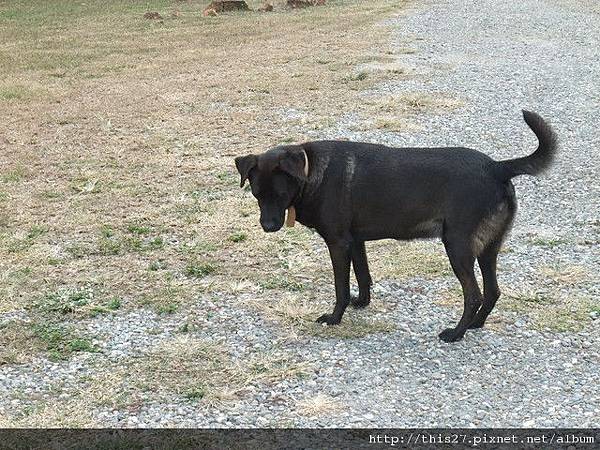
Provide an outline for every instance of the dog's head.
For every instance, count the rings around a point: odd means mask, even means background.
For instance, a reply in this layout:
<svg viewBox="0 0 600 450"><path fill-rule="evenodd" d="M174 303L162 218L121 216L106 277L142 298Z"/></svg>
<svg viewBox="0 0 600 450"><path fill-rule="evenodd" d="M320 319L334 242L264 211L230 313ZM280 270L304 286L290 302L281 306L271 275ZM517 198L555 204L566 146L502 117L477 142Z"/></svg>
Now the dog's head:
<svg viewBox="0 0 600 450"><path fill-rule="evenodd" d="M259 155L248 155L235 158L236 167L241 177L240 187L244 187L245 181L249 180L252 193L257 200L260 208L260 222L264 232L277 232L284 224L286 209L290 207L297 196L307 176L307 158L303 147L298 145L279 146Z"/></svg>

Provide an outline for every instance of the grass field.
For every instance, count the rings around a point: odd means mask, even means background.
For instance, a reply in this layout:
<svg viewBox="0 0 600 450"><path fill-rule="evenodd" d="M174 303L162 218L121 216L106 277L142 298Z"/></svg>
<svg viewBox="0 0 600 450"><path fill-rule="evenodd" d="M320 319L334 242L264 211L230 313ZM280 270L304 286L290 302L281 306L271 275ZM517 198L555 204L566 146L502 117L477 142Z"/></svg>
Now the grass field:
<svg viewBox="0 0 600 450"><path fill-rule="evenodd" d="M395 131L411 131L410 113L428 108L460 108L461 101L414 95L392 99L360 97L366 90L385 79L409 76L395 61L395 55L412 49L389 50L384 18L403 9L399 1L329 1L327 6L290 11L277 2L274 13L234 13L204 18L201 13L207 2L187 1L0 1L0 221L0 313L9 318L0 324L0 364L19 364L41 354L60 362L76 352L97 352L94 337L74 325L89 318L149 310L166 315L187 310L197 297L213 298L247 292L276 302L248 301L242 306L253 308L270 320L286 323L297 333L349 337L394 329L388 322L348 321L344 326L327 330L312 324L317 309L308 301L334 297L328 258L320 238L302 226L267 236L259 228L255 201L239 187L233 156L262 151L278 143L302 141L334 124L342 113L352 111L364 119L365 126ZM418 243L391 245L375 243L372 270L377 279L452 276L440 244ZM214 362L214 374L205 376L208 386L177 386L176 391L190 398L210 398L210 384L225 380L235 389L254 376L251 362L242 367L204 357ZM271 360L259 363L270 375L300 373L306 368ZM55 408L41 410L37 424L62 423ZM337 408L328 398L300 406L303 411ZM184 362L200 357L179 341L173 344ZM116 397L93 391L73 407ZM139 380L148 388L171 385L163 376ZM130 373L143 373L151 358L137 363ZM162 21L144 19L145 11L159 11ZM198 345L196 350L210 355L210 346ZM96 386L112 386L111 380L96 380Z"/></svg>

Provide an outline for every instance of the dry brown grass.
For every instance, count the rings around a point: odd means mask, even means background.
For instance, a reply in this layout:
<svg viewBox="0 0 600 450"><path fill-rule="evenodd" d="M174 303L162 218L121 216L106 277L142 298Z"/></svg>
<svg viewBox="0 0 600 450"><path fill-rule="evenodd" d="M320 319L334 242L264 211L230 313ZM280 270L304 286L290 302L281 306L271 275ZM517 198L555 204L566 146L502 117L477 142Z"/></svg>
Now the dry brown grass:
<svg viewBox="0 0 600 450"><path fill-rule="evenodd" d="M535 284L540 287L535 290L528 288L515 288L507 287L503 289L503 297L498 301L499 309L512 311L529 316L534 326L539 329L548 329L556 331L575 331L583 329L591 320L590 313L600 310L600 301L582 293L578 288L584 286L589 280L593 278L586 268L578 265L557 263L551 266L543 266L538 269Z"/></svg>
<svg viewBox="0 0 600 450"><path fill-rule="evenodd" d="M306 376L311 369L307 363L292 362L284 357L266 353L259 354L240 361L234 361L224 346L186 337L180 337L161 345L132 368L126 369L130 373L136 373L134 378L144 391L174 393L213 404L237 398L242 390L250 385L266 382L273 383L283 379ZM203 394L195 396L191 395L200 390Z"/></svg>
<svg viewBox="0 0 600 450"><path fill-rule="evenodd" d="M40 351L42 347L34 338L33 330L25 324L17 321L12 321L0 326L0 366L7 364L15 364L25 361L30 355Z"/></svg>
<svg viewBox="0 0 600 450"><path fill-rule="evenodd" d="M600 310L600 302L596 299L569 293L563 293L554 289L538 291L524 289L514 290L509 288L504 290L503 295L498 303L498 311L507 310L527 315L531 320L534 327L540 329L546 329L556 331L577 331L582 329L591 321L590 312Z"/></svg>
<svg viewBox="0 0 600 450"><path fill-rule="evenodd" d="M305 416L322 416L340 411L343 407L340 401L330 396L323 394L317 394L317 395L298 401L297 408L298 413Z"/></svg>
<svg viewBox="0 0 600 450"><path fill-rule="evenodd" d="M134 413L147 401L187 401L201 408L207 408L240 399L258 385L309 375L311 368L308 363L291 361L285 357L271 354L259 354L242 361L233 359L225 346L193 338L179 336L159 345L142 357L132 358L124 363L98 371L96 375L90 376L80 382L77 387L57 385L56 389L67 396L53 397L51 401L34 402L26 415L5 419L4 426L51 427L88 427L100 425L95 418L94 410L110 408L124 410Z"/></svg>
<svg viewBox="0 0 600 450"><path fill-rule="evenodd" d="M383 255L374 259L371 265L373 273L379 278L397 279L416 278L437 278L441 276L452 276L452 270L442 244L438 242L426 241L398 242L392 241L367 243L367 251L371 254Z"/></svg>
<svg viewBox="0 0 600 450"><path fill-rule="evenodd" d="M399 118L407 117L413 114L425 111L433 112L446 111L450 111L464 106L464 102L450 95L442 94L431 94L424 92L413 92L391 96L381 97L367 100L367 103L376 107L379 111L387 113L393 113L394 117Z"/></svg>
<svg viewBox="0 0 600 450"><path fill-rule="evenodd" d="M385 333L394 331L396 327L393 322L371 316L368 311L354 311L350 308L346 311L343 322L333 328L322 324L315 323L315 319L325 312L329 312L332 307L333 300L329 303L315 299L306 299L300 294L284 294L280 299L256 299L243 302L248 306L262 313L265 318L278 324L290 339L306 335L327 338L338 338L347 339L358 338L375 333Z"/></svg>
<svg viewBox="0 0 600 450"><path fill-rule="evenodd" d="M430 109L434 110L443 109L452 110L460 107L464 105L463 101L449 96L428 94L430 93L417 93L407 94L393 101L400 101L404 102L407 108L418 110L425 110Z"/></svg>
<svg viewBox="0 0 600 450"><path fill-rule="evenodd" d="M504 318L501 312L510 312L528 318L534 328L541 330L548 330L562 332L579 331L592 321L590 313L594 311L600 311L600 300L576 294L564 293L556 289L556 285L541 291L524 288L513 288L501 285L502 294L494 310L486 322L486 327L497 330L503 329L506 324L514 323L514 319L509 316ZM436 303L462 311L462 292L459 285L440 294ZM562 286L570 286L571 276Z"/></svg>
<svg viewBox="0 0 600 450"><path fill-rule="evenodd" d="M540 268L540 274L546 279L546 283L550 283L561 286L574 286L585 282L591 278L591 275L585 267L577 265L563 265L545 266Z"/></svg>
<svg viewBox="0 0 600 450"><path fill-rule="evenodd" d="M374 126L379 129L387 131L396 132L413 132L417 131L421 129L421 127L414 123L406 119L400 119L395 116L389 116L380 118L374 121Z"/></svg>

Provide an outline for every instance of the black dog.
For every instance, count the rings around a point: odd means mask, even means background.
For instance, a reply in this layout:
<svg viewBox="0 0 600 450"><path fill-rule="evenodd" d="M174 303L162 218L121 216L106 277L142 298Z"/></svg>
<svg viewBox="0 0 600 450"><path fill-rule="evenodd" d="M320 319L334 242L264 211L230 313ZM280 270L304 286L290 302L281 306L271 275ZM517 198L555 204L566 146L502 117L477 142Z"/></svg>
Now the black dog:
<svg viewBox="0 0 600 450"><path fill-rule="evenodd" d="M464 312L456 327L444 330L439 336L443 341L450 342L460 340L468 328L481 328L500 295L496 275L497 256L504 238L511 226L517 208L512 178L521 174L537 175L551 165L557 146L557 139L550 126L536 113L523 111L524 119L539 139L539 148L531 156L503 161L495 161L480 152L466 148L391 148L380 145L342 141L322 141L276 147L262 154L237 157L234 162L241 176L241 187L249 179L253 195L257 198L260 209L260 222L265 232L275 232L283 226L286 208L289 221L293 223L296 216L299 222L315 229L324 239L330 252L335 278L336 304L332 314L321 315L316 321L333 325L339 323L348 304L361 308L369 305L371 280L365 250L365 241L389 238L400 240L441 237L452 267L462 286L464 298ZM350 300L349 273L351 261L358 282L359 296ZM483 276L484 292L482 296L474 274L475 258L479 264Z"/></svg>

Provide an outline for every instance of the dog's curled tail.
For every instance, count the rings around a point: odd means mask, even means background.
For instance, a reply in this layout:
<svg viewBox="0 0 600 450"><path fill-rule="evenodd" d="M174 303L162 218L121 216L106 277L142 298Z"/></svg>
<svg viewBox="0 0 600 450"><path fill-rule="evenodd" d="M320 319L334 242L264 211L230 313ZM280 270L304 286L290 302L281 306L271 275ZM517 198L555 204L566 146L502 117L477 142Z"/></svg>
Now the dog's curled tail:
<svg viewBox="0 0 600 450"><path fill-rule="evenodd" d="M540 116L534 112L523 110L523 116L525 121L538 138L539 145L536 151L529 156L503 161L499 161L503 178L507 180L519 175L527 174L530 175L537 175L549 168L554 159L558 145L558 140L556 135L549 124Z"/></svg>

